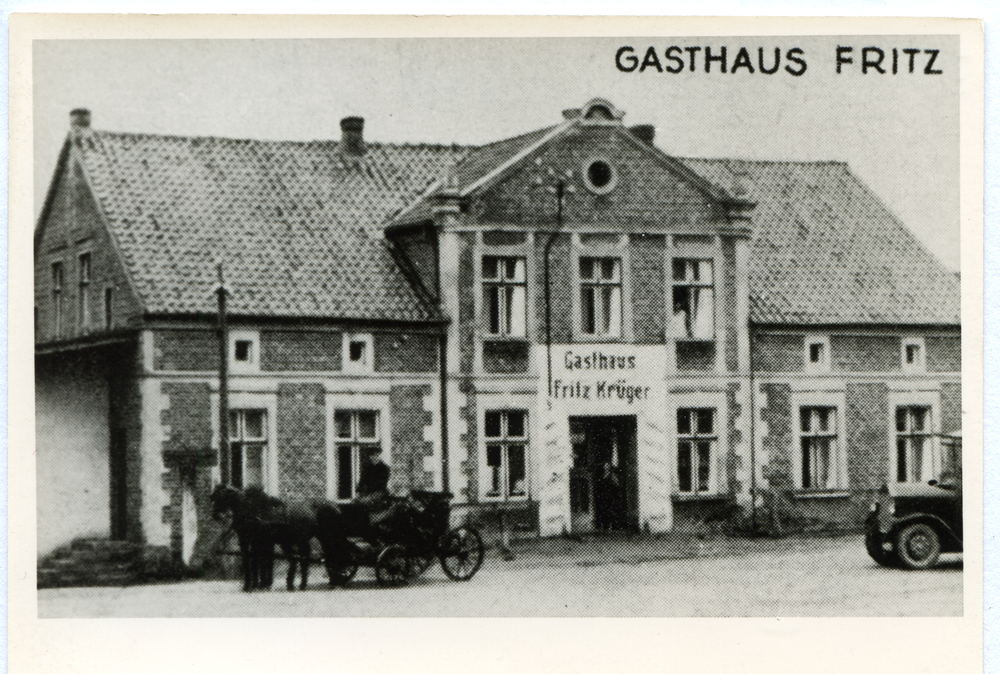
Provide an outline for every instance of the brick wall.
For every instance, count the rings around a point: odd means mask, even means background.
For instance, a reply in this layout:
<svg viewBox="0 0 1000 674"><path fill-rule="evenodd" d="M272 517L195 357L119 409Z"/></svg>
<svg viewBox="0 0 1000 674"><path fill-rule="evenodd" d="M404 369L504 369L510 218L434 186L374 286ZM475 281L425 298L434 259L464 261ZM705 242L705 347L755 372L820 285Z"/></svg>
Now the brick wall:
<svg viewBox="0 0 1000 674"><path fill-rule="evenodd" d="M730 383L726 390L726 394L728 413L728 449L726 459L726 483L729 493L738 494L742 492L744 487L749 487L749 485L743 485L737 476L743 467L743 457L736 455L736 449L743 440L743 433L738 427L738 421L743 412L738 396L741 385L736 383Z"/></svg>
<svg viewBox="0 0 1000 674"><path fill-rule="evenodd" d="M530 345L523 341L483 341L483 368L486 373L503 374L523 373L529 371Z"/></svg>
<svg viewBox="0 0 1000 674"><path fill-rule="evenodd" d="M439 336L405 332L398 333L377 333L373 334L375 359L374 368L376 372L436 372L438 368Z"/></svg>
<svg viewBox="0 0 1000 674"><path fill-rule="evenodd" d="M783 334L755 334L751 342L753 368L759 372L795 372L804 370L804 357L805 339L803 335Z"/></svg>
<svg viewBox="0 0 1000 674"><path fill-rule="evenodd" d="M846 428L848 483L852 489L875 489L888 480L889 449L888 438L890 418L888 404L888 386L883 383L848 383L845 390L846 410L845 424Z"/></svg>
<svg viewBox="0 0 1000 674"><path fill-rule="evenodd" d="M710 371L714 369L717 344L715 342L677 341L676 346L676 367L678 371Z"/></svg>
<svg viewBox="0 0 1000 674"><path fill-rule="evenodd" d="M935 336L925 338L926 358L926 367L929 372L961 372L961 338L957 336Z"/></svg>
<svg viewBox="0 0 1000 674"><path fill-rule="evenodd" d="M160 387L163 394L169 401L168 407L161 412L161 423L164 427L166 435L163 445L163 451L197 451L212 448L212 430L210 389L208 383L184 382L163 382Z"/></svg>
<svg viewBox="0 0 1000 674"><path fill-rule="evenodd" d="M664 259L665 237L661 235L647 235L639 234L629 236L631 264L631 274L627 275L626 281L630 286L632 295L634 343L642 344L659 344L664 342L665 326L665 298Z"/></svg>
<svg viewBox="0 0 1000 674"><path fill-rule="evenodd" d="M794 485L792 455L793 434L791 412L791 387L786 384L762 384L759 389L766 399L766 404L761 410L761 421L767 425L766 434L763 438L762 447L768 458L768 464L763 467L763 476L772 488L781 489L792 489Z"/></svg>
<svg viewBox="0 0 1000 674"><path fill-rule="evenodd" d="M555 195L536 184L536 180L551 181L546 169L551 168L558 174L572 172L575 191L566 195L563 206L564 222L604 227L613 222L620 226L631 226L635 231L660 230L664 227L688 229L710 221L715 223L720 215L707 198L687 182L668 170L650 152L639 147L609 127L582 127L578 133L558 138L525 159L520 167L488 189L471 209L481 222L517 222L547 229L553 226L556 219L557 201ZM587 160L598 155L613 157L617 178L616 187L606 194L594 194L585 187L580 178L581 168Z"/></svg>
<svg viewBox="0 0 1000 674"><path fill-rule="evenodd" d="M475 258L475 235L471 233L457 233L459 250L458 285L459 306L458 331L460 362L458 363L459 371L468 373L472 372L475 354L475 338L476 332L475 301L476 293L480 291L474 287L474 266L480 263ZM457 364L449 364L453 368Z"/></svg>
<svg viewBox="0 0 1000 674"><path fill-rule="evenodd" d="M571 239L569 235L563 234L556 237L551 249L550 262L551 333L553 343L572 343L572 313L573 299L572 274L570 265L571 251ZM537 335L537 343L545 343L546 316L544 251L548 236L542 235L535 238L536 277L535 282L535 300Z"/></svg>
<svg viewBox="0 0 1000 674"><path fill-rule="evenodd" d="M326 415L324 386L316 383L279 384L277 395L277 440L279 488L282 497L296 499L326 498Z"/></svg>
<svg viewBox="0 0 1000 674"><path fill-rule="evenodd" d="M35 338L36 343L105 332L104 293L106 288L112 288L112 330L133 327L141 320L142 308L132 289L109 234L103 225L97 205L75 163L70 161L68 170L58 179L51 208L43 225L42 235L35 248L34 273L34 296L37 309L39 330ZM56 335L54 330L55 310L53 291L52 266L53 262L61 262L63 267L61 326L60 334ZM80 321L79 255L90 252L90 282L84 290L87 294L86 321Z"/></svg>
<svg viewBox="0 0 1000 674"><path fill-rule="evenodd" d="M180 330L158 330L153 333L154 347L153 361L155 370L172 371L217 371L219 366L219 341L214 331Z"/></svg>
<svg viewBox="0 0 1000 674"><path fill-rule="evenodd" d="M736 255L735 240L731 238L723 238L722 245L722 263L723 267L721 275L722 283L717 285L717 300L722 303L722 319L723 325L718 327L716 331L723 341L725 370L731 372L738 371L738 339L739 331L746 329L744 325L737 325L736 308L737 290L736 267Z"/></svg>
<svg viewBox="0 0 1000 674"><path fill-rule="evenodd" d="M959 432L962 430L962 387L961 383L943 383L941 387L941 432L947 434Z"/></svg>
<svg viewBox="0 0 1000 674"><path fill-rule="evenodd" d="M340 332L320 331L289 331L265 330L260 332L260 370L265 371L335 371L341 369L342 347L342 336Z"/></svg>
<svg viewBox="0 0 1000 674"><path fill-rule="evenodd" d="M424 440L424 428L432 424L432 413L424 409L424 398L432 393L430 385L412 385L408 386L392 386L390 393L390 401L392 418L391 445L392 489L399 494L412 489L434 489L434 473L425 470L425 458L433 455L433 443Z"/></svg>
<svg viewBox="0 0 1000 674"><path fill-rule="evenodd" d="M833 335L830 337L831 367L835 371L858 372L880 372L901 370L901 338L893 336L859 336Z"/></svg>

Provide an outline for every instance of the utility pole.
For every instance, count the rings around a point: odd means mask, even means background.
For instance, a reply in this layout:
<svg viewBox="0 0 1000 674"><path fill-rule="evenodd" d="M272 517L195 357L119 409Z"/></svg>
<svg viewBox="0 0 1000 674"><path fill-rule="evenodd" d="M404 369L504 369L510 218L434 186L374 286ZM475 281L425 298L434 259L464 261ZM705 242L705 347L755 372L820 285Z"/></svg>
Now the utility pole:
<svg viewBox="0 0 1000 674"><path fill-rule="evenodd" d="M225 285L223 263L219 262L217 266L218 278L218 286L216 290L218 298L218 331L219 349L219 458L222 484L230 484L231 480L230 470L231 464L228 448L229 426L228 373L228 338L227 315L227 296L229 292Z"/></svg>

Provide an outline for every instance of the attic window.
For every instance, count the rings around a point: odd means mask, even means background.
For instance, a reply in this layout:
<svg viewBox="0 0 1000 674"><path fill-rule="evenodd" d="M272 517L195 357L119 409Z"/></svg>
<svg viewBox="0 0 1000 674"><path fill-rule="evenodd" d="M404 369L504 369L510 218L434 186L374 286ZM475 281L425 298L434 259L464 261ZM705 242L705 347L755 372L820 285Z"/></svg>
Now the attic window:
<svg viewBox="0 0 1000 674"><path fill-rule="evenodd" d="M586 186L592 192L598 194L604 194L611 191L615 187L617 179L616 173L610 162L602 158L589 160L585 165L583 173L585 177Z"/></svg>
<svg viewBox="0 0 1000 674"><path fill-rule="evenodd" d="M593 105L586 111L585 118L588 119L595 119L612 120L614 117L611 111L607 106L601 105Z"/></svg>

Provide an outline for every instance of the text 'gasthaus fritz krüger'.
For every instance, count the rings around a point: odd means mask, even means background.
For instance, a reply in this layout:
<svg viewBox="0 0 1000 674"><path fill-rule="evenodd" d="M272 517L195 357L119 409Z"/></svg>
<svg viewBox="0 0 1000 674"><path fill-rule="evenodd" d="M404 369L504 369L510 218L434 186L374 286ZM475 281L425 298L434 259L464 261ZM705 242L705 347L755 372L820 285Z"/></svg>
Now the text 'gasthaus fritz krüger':
<svg viewBox="0 0 1000 674"><path fill-rule="evenodd" d="M806 51L798 47L783 48L779 47L757 48L717 46L670 46L659 51L654 45L644 49L627 45L619 47L615 55L615 64L618 70L627 73L641 73L650 72L680 74L684 71L729 74L759 74L771 75L783 73L798 77L804 75L809 68ZM912 47L894 47L838 45L830 55L829 62L839 75L849 73L892 75L909 74L942 75L939 49Z"/></svg>

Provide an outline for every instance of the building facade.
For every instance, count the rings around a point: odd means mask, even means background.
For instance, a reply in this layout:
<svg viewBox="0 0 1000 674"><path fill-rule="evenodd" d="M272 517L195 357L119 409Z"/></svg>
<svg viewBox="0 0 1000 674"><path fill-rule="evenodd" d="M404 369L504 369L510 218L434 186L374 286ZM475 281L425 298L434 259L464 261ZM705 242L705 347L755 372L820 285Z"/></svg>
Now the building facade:
<svg viewBox="0 0 1000 674"><path fill-rule="evenodd" d="M360 118L345 118L339 140L292 143L112 133L90 129L89 112L77 110L34 237L39 554L77 535L98 534L168 547L187 564L207 542L207 497L214 483L256 484L281 497L350 500L363 456L380 450L392 468L392 488L450 490L455 516L547 534L590 532L608 519L630 528L658 532L777 509L803 520L857 525L872 491L886 481L922 482L944 467L938 435L961 430L960 284L843 164L675 158L655 145L652 126L625 126L622 110L597 98L547 128L480 147L367 143ZM222 264L227 295L228 441L221 439L217 265ZM618 497L608 501L600 477L610 471L618 477Z"/></svg>

